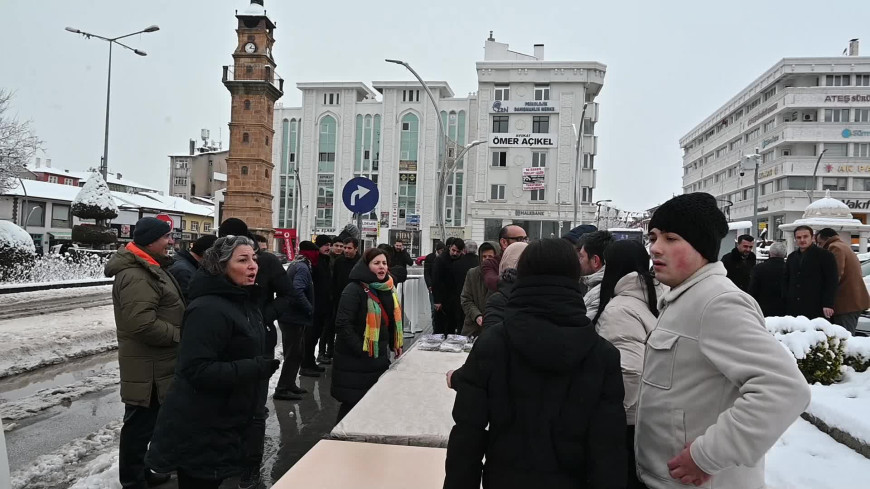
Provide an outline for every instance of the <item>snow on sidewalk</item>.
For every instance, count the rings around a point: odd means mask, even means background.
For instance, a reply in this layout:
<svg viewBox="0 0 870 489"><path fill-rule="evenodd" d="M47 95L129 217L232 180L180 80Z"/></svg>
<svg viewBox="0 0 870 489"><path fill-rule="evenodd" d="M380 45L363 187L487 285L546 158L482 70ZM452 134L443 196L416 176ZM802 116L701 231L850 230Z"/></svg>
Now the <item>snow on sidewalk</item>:
<svg viewBox="0 0 870 489"><path fill-rule="evenodd" d="M117 345L113 308L111 305L85 309L79 309L37 316L4 320L0 321L0 378L18 374L46 366L115 349Z"/></svg>
<svg viewBox="0 0 870 489"><path fill-rule="evenodd" d="M106 388L120 383L120 374L117 366L97 373L80 381L62 386L43 389L29 396L0 404L0 418L7 420L20 420L34 415L51 407L71 402L87 394L101 391ZM15 424L9 424L5 429L11 430Z"/></svg>
<svg viewBox="0 0 870 489"><path fill-rule="evenodd" d="M843 380L838 383L827 386L816 384L811 386L812 400L807 412L819 419L829 426L837 428L851 435L866 444L870 444L870 388L870 370L860 373L848 368Z"/></svg>
<svg viewBox="0 0 870 489"><path fill-rule="evenodd" d="M73 287L53 289L34 291L0 294L0 306L16 304L23 302L48 301L74 298L100 294L104 294L111 295L113 285L102 285L100 286L78 287ZM10 286L19 286L23 284L12 284ZM75 282L82 282L86 280L79 280ZM95 281L104 279L93 279ZM36 284L25 284L28 285L38 285ZM1 284L0 288L4 288Z"/></svg>
<svg viewBox="0 0 870 489"><path fill-rule="evenodd" d="M837 442L805 420L799 418L783 435L768 453L766 459L766 483L770 489L863 489L868 487L867 474L870 474L870 460Z"/></svg>

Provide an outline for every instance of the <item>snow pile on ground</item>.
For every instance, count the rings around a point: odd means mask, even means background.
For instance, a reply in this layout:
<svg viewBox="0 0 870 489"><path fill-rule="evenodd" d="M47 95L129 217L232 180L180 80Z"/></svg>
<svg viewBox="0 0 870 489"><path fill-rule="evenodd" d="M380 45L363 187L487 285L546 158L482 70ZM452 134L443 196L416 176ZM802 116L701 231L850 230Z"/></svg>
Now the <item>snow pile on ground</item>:
<svg viewBox="0 0 870 489"><path fill-rule="evenodd" d="M69 488L71 489L120 489L121 487L119 480L118 450L113 450L112 452L101 454L85 467L86 476L80 479Z"/></svg>
<svg viewBox="0 0 870 489"><path fill-rule="evenodd" d="M117 348L117 342L113 306L102 306L85 310L81 309L37 316L0 321L0 378L25 372L49 365L57 364L72 359L112 350Z"/></svg>
<svg viewBox="0 0 870 489"><path fill-rule="evenodd" d="M119 369L115 367L96 374L78 382L59 387L54 387L41 390L30 396L0 404L0 418L7 420L20 420L34 415L51 407L70 402L92 392L98 392L108 387L120 383Z"/></svg>
<svg viewBox="0 0 870 489"><path fill-rule="evenodd" d="M848 368L842 382L827 386L817 384L811 385L812 400L807 412L831 427L837 428L866 444L870 444L870 388L870 371L860 373Z"/></svg>
<svg viewBox="0 0 870 489"><path fill-rule="evenodd" d="M117 446L117 441L123 422L119 420L111 423L82 439L75 440L65 445L53 453L40 456L33 462L25 468L11 474L12 489L45 489L69 486L74 481L81 479L94 473L93 467L87 463L94 454L101 454L108 451ZM106 457L99 458L102 467L106 468ZM117 449L108 452L117 456ZM117 470L117 462L114 469Z"/></svg>
<svg viewBox="0 0 870 489"><path fill-rule="evenodd" d="M803 419L798 419L783 435L766 455L765 478L769 489L863 489L868 487L867 475L870 474L870 461L820 431Z"/></svg>
<svg viewBox="0 0 870 489"><path fill-rule="evenodd" d="M27 232L20 227L10 221L0 220L0 248L7 248L18 249L31 252L35 252L35 246L31 237Z"/></svg>
<svg viewBox="0 0 870 489"><path fill-rule="evenodd" d="M89 253L67 253L63 254L51 254L43 256L37 256L34 260L23 263L7 272L3 280L4 284L16 285L38 283L55 283L65 281L79 281L91 279L105 279L104 270L105 265L109 258Z"/></svg>
<svg viewBox="0 0 870 489"><path fill-rule="evenodd" d="M99 286L75 287L32 291L3 294L0 294L0 307L24 303L35 303L41 301L51 302L59 300L75 298L94 295L104 295L111 294L113 285L101 285Z"/></svg>
<svg viewBox="0 0 870 489"><path fill-rule="evenodd" d="M79 207L98 208L106 211L113 212L116 216L119 210L117 204L112 196L109 188L101 174L97 172L93 172L77 195L72 204L74 209Z"/></svg>
<svg viewBox="0 0 870 489"><path fill-rule="evenodd" d="M851 335L844 327L830 324L827 320L820 318L810 320L803 316L796 317L786 316L782 317L769 317L765 319L766 327L795 358L799 368L809 383L820 382L824 384L830 384L837 381L841 378L844 358L844 348Z"/></svg>

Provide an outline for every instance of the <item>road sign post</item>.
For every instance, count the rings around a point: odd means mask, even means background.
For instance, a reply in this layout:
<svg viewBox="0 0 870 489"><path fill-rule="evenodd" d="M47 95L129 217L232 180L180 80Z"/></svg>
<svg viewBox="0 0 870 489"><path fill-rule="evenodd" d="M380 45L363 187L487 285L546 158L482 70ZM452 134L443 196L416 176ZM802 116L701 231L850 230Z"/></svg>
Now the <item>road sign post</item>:
<svg viewBox="0 0 870 489"><path fill-rule="evenodd" d="M379 200L379 191L376 183L369 179L364 177L356 177L347 182L344 187L342 193L342 199L344 204L347 209L356 214L357 227L362 234L362 215L370 212L376 208Z"/></svg>

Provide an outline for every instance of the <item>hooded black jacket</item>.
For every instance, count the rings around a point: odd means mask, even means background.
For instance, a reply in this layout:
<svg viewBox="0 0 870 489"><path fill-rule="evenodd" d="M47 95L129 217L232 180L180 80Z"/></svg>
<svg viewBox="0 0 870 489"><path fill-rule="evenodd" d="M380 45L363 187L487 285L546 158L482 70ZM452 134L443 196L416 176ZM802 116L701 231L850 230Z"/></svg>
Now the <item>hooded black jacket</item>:
<svg viewBox="0 0 870 489"><path fill-rule="evenodd" d="M177 281L182 293L185 302L189 302L188 293L189 285L192 278L195 273L199 268L199 263L192 255L190 251L182 249L177 252L171 265L167 269Z"/></svg>
<svg viewBox="0 0 870 489"><path fill-rule="evenodd" d="M503 322L505 315L505 309L516 282L516 270L510 270L499 280L497 290L489 296L485 303L484 316L482 327L486 328Z"/></svg>
<svg viewBox="0 0 870 489"><path fill-rule="evenodd" d="M623 406L624 391L618 350L598 335L588 319L577 282L564 277L534 276L518 280L506 306L504 322L484 329L464 365L453 374L452 383L457 392L453 412L455 423L448 442L444 488L479 488L482 480L484 488L623 488L626 482L625 412Z"/></svg>
<svg viewBox="0 0 870 489"><path fill-rule="evenodd" d="M147 465L158 472L166 473L180 469L197 478L222 479L236 474L243 461L243 438L254 414L265 368L266 338L258 305L258 286L242 288L232 284L222 275L218 276L199 270L191 281L189 294L192 301L186 310L173 386L160 410L146 460Z"/></svg>
<svg viewBox="0 0 870 489"><path fill-rule="evenodd" d="M358 260L350 274L350 282L342 292L335 322L336 336L335 341L331 390L332 396L340 402L357 403L377 381L379 377L390 365L389 355L395 338L396 326L393 315L393 299L390 293L373 290L379 298L389 322L386 326L382 325L379 338L379 356L372 358L363 349L368 297L360 283L374 283L378 279L363 260Z"/></svg>

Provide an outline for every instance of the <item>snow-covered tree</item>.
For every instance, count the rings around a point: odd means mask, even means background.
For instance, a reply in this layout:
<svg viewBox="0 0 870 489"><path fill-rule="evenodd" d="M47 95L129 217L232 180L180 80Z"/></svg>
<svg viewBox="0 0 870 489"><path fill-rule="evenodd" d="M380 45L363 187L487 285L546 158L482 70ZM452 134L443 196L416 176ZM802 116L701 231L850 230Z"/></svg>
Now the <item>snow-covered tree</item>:
<svg viewBox="0 0 870 489"><path fill-rule="evenodd" d="M103 179L101 174L93 171L91 175L88 179L73 201L72 206L72 214L82 219L114 219L118 214L118 207L111 194L109 187Z"/></svg>
<svg viewBox="0 0 870 489"><path fill-rule="evenodd" d="M95 245L110 244L116 242L117 238L114 232L104 224L106 220L114 219L118 214L118 208L106 183L99 172L93 172L72 203L72 214L81 219L93 219L97 221L95 226L87 225L75 225L72 230L72 238L74 242L86 243Z"/></svg>
<svg viewBox="0 0 870 489"><path fill-rule="evenodd" d="M0 89L0 194L15 186L15 176L26 167L26 162L30 161L42 144L32 131L29 121L22 122L8 112L12 95L8 90Z"/></svg>
<svg viewBox="0 0 870 489"><path fill-rule="evenodd" d="M35 258L35 246L31 237L25 230L10 221L0 220L0 282L7 281L11 275L16 275L16 271L24 269L29 269L32 265Z"/></svg>

